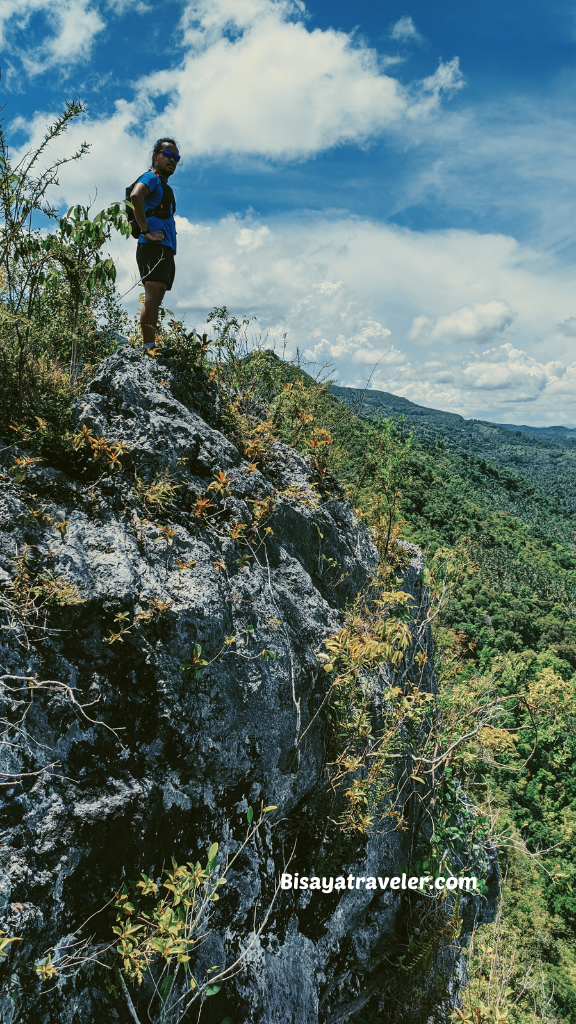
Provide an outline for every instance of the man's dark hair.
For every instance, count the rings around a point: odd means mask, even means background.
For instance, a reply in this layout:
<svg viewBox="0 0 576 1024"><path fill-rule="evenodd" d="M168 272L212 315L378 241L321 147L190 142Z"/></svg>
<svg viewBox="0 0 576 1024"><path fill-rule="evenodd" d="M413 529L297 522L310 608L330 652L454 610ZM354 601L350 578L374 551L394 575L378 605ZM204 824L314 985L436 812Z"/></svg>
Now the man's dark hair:
<svg viewBox="0 0 576 1024"><path fill-rule="evenodd" d="M153 148L152 152L151 161L153 166L154 161L154 157L160 152L161 152L166 144L170 144L178 148L178 146L175 140L166 136L162 136L161 138L157 140Z"/></svg>

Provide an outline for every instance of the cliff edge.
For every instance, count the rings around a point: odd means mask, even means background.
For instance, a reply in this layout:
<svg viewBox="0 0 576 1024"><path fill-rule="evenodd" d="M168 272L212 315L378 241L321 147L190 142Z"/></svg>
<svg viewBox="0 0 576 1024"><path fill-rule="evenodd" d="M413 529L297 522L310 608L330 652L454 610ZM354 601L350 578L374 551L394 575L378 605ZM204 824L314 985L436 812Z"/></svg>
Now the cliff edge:
<svg viewBox="0 0 576 1024"><path fill-rule="evenodd" d="M247 460L237 444L178 398L177 375L169 360L147 361L127 347L108 359L76 406L78 460L67 474L12 447L1 454L0 535L2 718L1 772L0 928L16 938L3 965L0 1024L106 1024L144 1021L151 996L146 983L132 991L132 1004L93 959L42 984L33 969L49 949L55 965L79 941L87 951L110 939L110 919L102 909L126 879L159 878L165 865L204 860L210 843L219 842L221 857L234 855L245 841L248 807L274 806L234 863L199 956L207 965L227 965L244 951L241 967L203 1007L202 1021L211 1024L310 1024L347 1022L374 996L392 999L389 1020L417 1020L416 1009L399 998L404 980L391 955L408 918L426 917L409 894L363 890L326 893L275 891L287 861L302 874L392 876L409 857L410 830L386 830L358 842L341 867L322 868L322 824L318 819L325 790L327 677L318 658L324 640L340 628L344 606L365 588L377 565L375 545L336 487L323 494L306 460L280 442L274 442L260 470ZM445 974L438 1006L453 1004L464 973L462 956L441 942L421 975L424 990ZM411 625L426 617L421 554L410 547L401 587L411 594ZM463 895L460 917L489 918L491 903ZM435 693L431 640L425 629L428 662L422 688ZM483 864L494 884L495 864Z"/></svg>

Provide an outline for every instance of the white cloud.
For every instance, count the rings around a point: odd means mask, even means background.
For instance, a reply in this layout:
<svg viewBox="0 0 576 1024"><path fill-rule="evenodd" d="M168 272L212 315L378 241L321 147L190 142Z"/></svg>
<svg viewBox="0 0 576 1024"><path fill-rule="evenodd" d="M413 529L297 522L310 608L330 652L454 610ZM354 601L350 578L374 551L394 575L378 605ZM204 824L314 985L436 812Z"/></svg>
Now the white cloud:
<svg viewBox="0 0 576 1024"><path fill-rule="evenodd" d="M49 0L3 0L0 10L0 45L6 45L6 34L8 26L11 21L19 28L25 28L34 12L45 11L51 6Z"/></svg>
<svg viewBox="0 0 576 1024"><path fill-rule="evenodd" d="M463 415L506 422L538 422L542 424L574 423L576 419L576 397L572 391L576 378L576 363L565 364L560 361L542 362L507 343L499 347L487 350L481 354L468 354L461 363L449 369L439 361L409 364L384 382L376 376L371 385L376 389L391 391L416 403L459 413Z"/></svg>
<svg viewBox="0 0 576 1024"><path fill-rule="evenodd" d="M340 360L346 356L354 365L363 364L379 364L384 358L386 362L396 362L394 355L390 361L388 357L393 353L402 359L401 354L395 350L393 345L384 344L391 334L390 330L375 320L368 318L364 320L358 320L358 328L353 334L347 335L340 333L332 342L327 339L323 338L305 351L305 357L313 361L321 362L327 359ZM348 302L348 308L343 317L340 311L340 318L345 319L351 310ZM312 334L316 336L321 333L317 328Z"/></svg>
<svg viewBox="0 0 576 1024"><path fill-rule="evenodd" d="M269 229L265 224L256 229L244 227L239 230L235 238L235 244L240 248L246 250L252 250L258 248L267 240L272 237Z"/></svg>
<svg viewBox="0 0 576 1024"><path fill-rule="evenodd" d="M13 52L18 53L28 74L32 76L55 66L67 66L89 56L94 39L103 29L105 25L97 10L86 0L61 0L56 4L49 0L3 0L0 10L0 34L2 43L12 42L13 32L27 30L33 15L40 13L44 15L49 31L40 45L21 50L15 45Z"/></svg>
<svg viewBox="0 0 576 1024"><path fill-rule="evenodd" d="M411 16L402 16L392 27L390 33L390 38L399 42L413 42L420 43L424 42L424 38L417 29Z"/></svg>
<svg viewBox="0 0 576 1024"><path fill-rule="evenodd" d="M539 395L552 379L556 379L559 372L563 373L565 368L558 362L541 363L520 349L515 349L510 342L497 349L489 350L478 357L474 358L462 368L463 382L469 382L472 387L484 390L512 393L514 401L531 401Z"/></svg>
<svg viewBox="0 0 576 1024"><path fill-rule="evenodd" d="M352 364L357 365L370 365L376 368L390 366L407 364L406 355L399 350L392 344L391 347L382 353L373 349L359 348L353 354L351 360Z"/></svg>
<svg viewBox="0 0 576 1024"><path fill-rule="evenodd" d="M187 5L178 37L183 54L179 64L143 77L136 83L134 100L117 100L115 112L107 119L88 118L70 131L70 138L89 137L93 150L78 173L61 172L67 193L91 174L93 191L113 144L120 158L107 173L107 188L122 191L125 185L123 167L132 162L132 157L165 131L177 138L185 158L257 157L274 160L305 159L340 144L362 144L388 130L407 131L439 112L442 100L464 85L457 58L445 64L441 61L435 73L406 87L384 72L384 62L377 52L343 31L307 28L305 5L287 0L197 0ZM87 0L66 0L49 17L59 18L60 33L47 40L46 49L29 57L39 70L50 61L65 62L86 54L102 23ZM32 121L31 134L40 137L47 114ZM30 5L43 3L43 10L52 11L47 0L23 0Z"/></svg>
<svg viewBox="0 0 576 1024"><path fill-rule="evenodd" d="M343 287L343 281L333 282L326 281L318 283L313 286L318 293L328 295L334 294Z"/></svg>
<svg viewBox="0 0 576 1024"><path fill-rule="evenodd" d="M439 66L434 74L413 85L411 90L416 99L406 110L406 116L409 121L420 121L434 113L439 109L442 99L447 98L464 87L465 81L459 65L459 58L455 57L446 63L440 61Z"/></svg>
<svg viewBox="0 0 576 1024"><path fill-rule="evenodd" d="M97 196L98 209L125 198L125 189L148 165L150 146L133 132L136 122L134 106L125 100L118 100L114 112L108 119L92 120L84 117L70 124L66 134L58 140L57 147L49 147L44 154L46 162L75 152L81 143L88 139L90 146L89 154L77 162L63 166L59 173L60 185L50 189L49 197L52 202L69 206L75 203L86 204L88 199ZM56 119L53 112L38 113L33 119L16 118L11 129L27 133L28 141L12 154L14 162L41 144L47 125ZM139 117L153 116L153 110L151 102L142 97ZM110 163L110 152L114 152L114 162Z"/></svg>
<svg viewBox="0 0 576 1024"><path fill-rule="evenodd" d="M341 383L363 387L372 373L372 385L422 404L484 418L513 422L576 423L576 392L571 341L555 333L555 324L576 314L572 274L553 259L523 247L510 237L459 231L419 233L353 217L274 216L263 220L249 214L180 230L176 281L169 307L200 328L210 308L226 304L234 315L257 314L260 327L270 330L268 343L281 349L285 332L290 353L299 351L319 365L332 360ZM123 240L118 242L120 290L136 281L133 247ZM428 344L424 357L420 339L410 337L414 320L425 315ZM236 239L264 239L260 245L237 245ZM513 344L505 341L505 329L514 322Z"/></svg>
<svg viewBox="0 0 576 1024"><path fill-rule="evenodd" d="M274 158L300 158L344 142L357 142L378 132L403 115L410 101L397 81L381 72L377 53L364 45L356 44L349 34L331 29L310 31L303 20L304 6L285 0L199 0L188 5L184 20L183 46L188 50L179 68L153 74L141 83L147 93L170 96L161 121L170 125L184 150L214 156L226 153L264 154Z"/></svg>
<svg viewBox="0 0 576 1024"><path fill-rule="evenodd" d="M154 11L153 3L149 0L105 0L107 8L114 12L115 15L122 15L128 10L132 9L139 14L146 14Z"/></svg>
<svg viewBox="0 0 576 1024"><path fill-rule="evenodd" d="M186 233L194 235L201 235L206 233L210 233L211 229L210 225L204 225L200 223L194 223L185 218L176 214L174 219L176 225L177 233Z"/></svg>
<svg viewBox="0 0 576 1024"><path fill-rule="evenodd" d="M486 344L492 341L512 324L516 316L507 301L495 299L482 303L476 303L472 306L465 306L449 314L442 315L433 320L426 316L415 317L409 333L410 340L427 344L452 344L460 342Z"/></svg>

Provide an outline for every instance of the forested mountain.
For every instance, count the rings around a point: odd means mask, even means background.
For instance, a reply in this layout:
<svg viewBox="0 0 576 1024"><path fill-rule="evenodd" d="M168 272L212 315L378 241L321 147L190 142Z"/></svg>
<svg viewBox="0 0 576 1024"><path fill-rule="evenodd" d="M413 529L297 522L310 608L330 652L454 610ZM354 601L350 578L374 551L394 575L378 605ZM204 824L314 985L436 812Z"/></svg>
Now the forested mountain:
<svg viewBox="0 0 576 1024"><path fill-rule="evenodd" d="M473 957L467 1021L498 1020L487 1008L499 971L502 991L509 986L505 1012L512 1021L576 1020L575 866L576 810L576 545L576 432L565 428L512 427L477 421L423 408L384 392L363 392L332 386L330 392L358 414L363 423L403 450L394 485L402 511L399 533L421 545L429 566L438 554L461 552L465 563L435 624L435 659L447 715L462 691L489 693L505 698L514 691L548 688L551 703L538 729L521 741L514 715L507 718L505 746L478 771L460 762L461 776L491 814L504 879L502 913L495 927L484 928ZM538 971L547 996L537 1005Z"/></svg>
<svg viewBox="0 0 576 1024"><path fill-rule="evenodd" d="M528 522L538 523L542 510L563 537L570 541L576 525L576 429L561 427L534 427L490 423L420 406L400 397L381 391L365 391L331 385L330 392L361 417L375 420L401 416L412 429L415 438L429 449L435 447L461 459L460 465L466 478L482 490L488 489L500 508L515 512Z"/></svg>

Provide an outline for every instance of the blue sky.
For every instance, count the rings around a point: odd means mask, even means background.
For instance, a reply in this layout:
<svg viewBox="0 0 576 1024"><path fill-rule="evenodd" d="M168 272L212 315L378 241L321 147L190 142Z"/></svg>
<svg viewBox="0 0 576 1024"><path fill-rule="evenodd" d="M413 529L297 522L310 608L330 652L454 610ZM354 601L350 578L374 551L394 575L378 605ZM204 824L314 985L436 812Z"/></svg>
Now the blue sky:
<svg viewBox="0 0 576 1024"><path fill-rule="evenodd" d="M61 0L3 0L0 9L4 114L16 148L26 149L68 97L81 96L89 112L70 132L68 148L85 139L92 144L89 157L63 173L53 199L66 206L96 196L97 207L123 195L124 187L147 167L149 142L165 131L178 139L183 158L173 181L178 201L179 253L171 309L200 327L210 307L225 304L236 314L255 314L270 343L297 347L319 365L330 360L341 383L387 389L422 404L496 421L576 425L576 187L576 4L557 0L474 4L354 0L184 0L156 5L144 0ZM136 283L133 244L119 238L113 243L121 292ZM134 308L138 286L124 300Z"/></svg>

